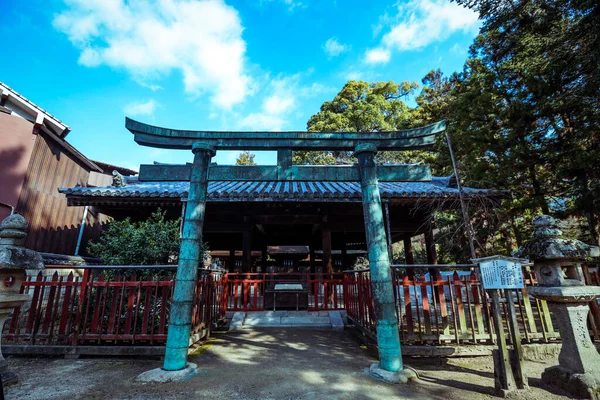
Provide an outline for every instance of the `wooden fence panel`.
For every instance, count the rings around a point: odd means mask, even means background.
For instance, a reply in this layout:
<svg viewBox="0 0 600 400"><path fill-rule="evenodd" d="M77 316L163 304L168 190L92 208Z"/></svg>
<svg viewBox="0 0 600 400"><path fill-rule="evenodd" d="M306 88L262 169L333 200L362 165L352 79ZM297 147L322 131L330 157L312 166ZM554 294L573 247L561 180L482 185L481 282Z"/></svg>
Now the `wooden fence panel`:
<svg viewBox="0 0 600 400"><path fill-rule="evenodd" d="M395 271L393 278L394 292L401 340L406 344L494 344L496 339L491 318L491 303L488 296L474 272L459 274L455 271L444 278L438 273L431 275L429 281L423 274L412 279ZM525 290L513 291L514 302L519 311L517 319L524 343L547 342L559 339L559 333L555 330L551 314L545 301L534 299L528 296ZM365 287L363 283L368 282L368 270L357 272L347 272L344 282L348 287L343 290L351 297L345 300L347 314L365 330L375 333L374 315L372 319L365 305L372 304L370 289ZM527 271L525 278L527 284L537 284L535 277ZM506 300L503 296L502 303L504 307Z"/></svg>
<svg viewBox="0 0 600 400"><path fill-rule="evenodd" d="M153 345L166 343L169 312L175 282L171 278L159 276L138 277L134 275L127 278L112 274L92 275L89 269L85 269L83 278L75 277L72 272L66 277L56 274L45 276L41 273L36 276L25 278L20 292L31 295L31 301L16 309L5 326L3 336L4 343L36 345L71 345L118 344ZM200 273L198 281L194 324L195 334L209 328L220 318L225 316L221 301L222 283L219 275Z"/></svg>

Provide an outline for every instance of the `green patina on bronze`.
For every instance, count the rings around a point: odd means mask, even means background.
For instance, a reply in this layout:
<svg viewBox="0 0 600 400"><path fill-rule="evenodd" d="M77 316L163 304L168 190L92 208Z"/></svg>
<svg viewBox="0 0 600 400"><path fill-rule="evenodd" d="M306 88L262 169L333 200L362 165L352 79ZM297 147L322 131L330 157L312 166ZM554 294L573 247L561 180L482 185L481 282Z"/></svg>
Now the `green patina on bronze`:
<svg viewBox="0 0 600 400"><path fill-rule="evenodd" d="M436 134L446 130L444 121L420 128L393 132L337 132L333 133L291 132L220 132L175 130L148 125L126 118L126 126L135 136L135 142L146 146L176 149L193 149L195 162L191 165L143 165L140 170L140 181L181 181L190 180L190 188L184 221L181 247L170 320L164 365L163 369L171 371L183 369L186 365L190 333L194 291L200 259L205 206L209 180L309 181L313 180L334 181L361 181L364 218L375 306L380 367L385 370L395 372L403 367L388 253L378 181L431 181L431 173L428 166L406 165L377 167L374 161L375 151L405 150L431 148ZM209 166L210 160L218 149L229 150L278 150L278 165L271 167L245 166L229 167ZM354 150L358 158L358 166L291 166L291 156L293 150Z"/></svg>
<svg viewBox="0 0 600 400"><path fill-rule="evenodd" d="M431 147L434 143L435 135L445 130L445 122L441 121L424 127L405 130L385 132L337 132L333 133L319 132L224 132L180 130L170 129L149 125L127 118L125 127L135 135L135 141L142 145L153 147L179 149L191 149L194 143L201 141L208 143L216 150L275 150L282 149L305 150L344 150L351 151L366 138L377 147L379 151L394 150L407 150Z"/></svg>
<svg viewBox="0 0 600 400"><path fill-rule="evenodd" d="M363 211L367 243L369 264L375 310L377 339L380 363L380 367L385 370L394 372L399 371L403 368L392 280L386 237L383 221L383 216L377 176L377 166L373 159L377 149L372 143L358 145L355 151L358 160L361 176Z"/></svg>
<svg viewBox="0 0 600 400"><path fill-rule="evenodd" d="M225 181L229 180L248 181L360 181L360 174L358 166L230 166L209 166L208 181ZM431 172L428 165L390 165L388 166L379 166L377 173L379 181L397 182L402 181L431 181ZM143 182L174 181L189 181L191 172L191 165L140 165L139 181Z"/></svg>
<svg viewBox="0 0 600 400"><path fill-rule="evenodd" d="M163 369L169 371L174 371L182 369L186 366L191 326L192 307L193 307L198 268L201 261L202 235L206 204L208 175L208 167L211 159L215 154L215 150L209 145L205 143L196 143L193 148L194 160L191 171L189 196L186 206L174 292L171 307L167 341Z"/></svg>

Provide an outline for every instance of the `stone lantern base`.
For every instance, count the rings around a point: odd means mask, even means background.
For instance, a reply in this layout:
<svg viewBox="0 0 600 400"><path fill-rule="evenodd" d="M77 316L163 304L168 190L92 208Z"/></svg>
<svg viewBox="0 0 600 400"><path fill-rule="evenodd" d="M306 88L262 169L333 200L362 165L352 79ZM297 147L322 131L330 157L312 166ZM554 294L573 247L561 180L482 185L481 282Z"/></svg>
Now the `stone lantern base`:
<svg viewBox="0 0 600 400"><path fill-rule="evenodd" d="M1 331L6 321L14 309L16 307L20 306L29 299L29 295L16 293L12 293L10 294L0 294L0 331ZM8 364L0 350L0 378L4 386L18 382L18 376L14 373L8 370Z"/></svg>
<svg viewBox="0 0 600 400"><path fill-rule="evenodd" d="M587 318L589 311L588 303L564 302L562 303L549 303L552 312L557 320L563 342L559 356L560 365L546 369L542 376L542 380L549 385L563 388L575 396L595 400L600 400L600 355L591 340L587 328ZM574 301L563 293L562 299L566 301ZM594 288L597 292L600 288Z"/></svg>
<svg viewBox="0 0 600 400"><path fill-rule="evenodd" d="M593 400L600 400L600 377L593 373L578 374L559 365L545 370L542 375L542 380L548 385L562 388L574 395L581 398L585 398Z"/></svg>

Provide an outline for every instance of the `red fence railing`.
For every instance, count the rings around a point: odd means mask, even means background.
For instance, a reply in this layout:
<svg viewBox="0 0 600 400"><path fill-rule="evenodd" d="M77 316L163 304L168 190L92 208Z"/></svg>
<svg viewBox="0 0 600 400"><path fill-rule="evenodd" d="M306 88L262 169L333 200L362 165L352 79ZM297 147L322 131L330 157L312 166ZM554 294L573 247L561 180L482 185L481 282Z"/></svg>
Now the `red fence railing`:
<svg viewBox="0 0 600 400"><path fill-rule="evenodd" d="M225 275L223 284L224 288L223 307L229 311L260 311L265 310L265 291L273 288L277 283L284 284L289 283L300 284L308 293L308 311L315 311L338 310L345 307L343 285L344 273L229 273Z"/></svg>
<svg viewBox="0 0 600 400"><path fill-rule="evenodd" d="M121 275L107 266L84 267L83 276L53 274L28 277L21 287L21 292L31 294L31 300L16 310L4 326L3 343L35 345L107 345L111 344L162 345L166 341L170 308L174 285L172 272L159 272L141 276L138 270L174 268L170 266L116 267L128 270L130 276ZM198 339L229 311L259 311L265 309L265 292L279 283L301 284L308 297L308 310L313 311L345 309L354 323L368 332L375 333L376 322L369 270L340 273L231 273L223 275L214 271L199 271L192 317L192 339ZM433 345L490 343L495 341L490 302L476 274L470 271L437 272L434 276L418 275L413 279L394 267L393 281L399 330L403 343ZM524 289L513 291L521 335L526 342L557 340L559 336L546 302L529 296ZM600 305L593 301L588 325L593 339L600 340ZM598 268L583 268L587 284L600 285ZM525 285L536 285L535 276L525 268ZM500 302L506 308L504 296Z"/></svg>
<svg viewBox="0 0 600 400"><path fill-rule="evenodd" d="M76 346L80 344L122 344L153 345L162 344L166 341L170 308L174 285L172 277L167 274L152 274L146 277L139 276L140 268L127 268L133 274L127 277L112 273L105 273L111 266L96 267L84 269L83 276L59 276L57 272L50 276L44 276L41 272L36 276L26 278L20 292L31 294L31 301L16 309L9 321L5 324L3 337L4 343L23 344L59 344ZM199 334L224 315L220 307L222 292L220 285L220 274L203 272L199 273L193 310L192 333ZM144 266L143 269L157 268Z"/></svg>
<svg viewBox="0 0 600 400"><path fill-rule="evenodd" d="M495 336L491 314L491 305L487 295L475 273L470 271L446 273L426 276L423 274L411 279L398 268L394 268L393 281L399 330L402 342L408 344L461 344L494 343ZM546 302L529 296L526 289L513 290L519 327L523 341L529 342L557 340L560 336ZM375 318L369 271L362 271L347 271L345 277L345 307L349 317L360 327L368 332L375 334ZM597 301L591 304L590 322L590 335L599 340L600 314ZM535 275L525 269L524 274L526 285L536 285ZM508 336L506 300L502 291L501 303L503 307L504 325ZM598 271L586 271L590 284L597 284Z"/></svg>

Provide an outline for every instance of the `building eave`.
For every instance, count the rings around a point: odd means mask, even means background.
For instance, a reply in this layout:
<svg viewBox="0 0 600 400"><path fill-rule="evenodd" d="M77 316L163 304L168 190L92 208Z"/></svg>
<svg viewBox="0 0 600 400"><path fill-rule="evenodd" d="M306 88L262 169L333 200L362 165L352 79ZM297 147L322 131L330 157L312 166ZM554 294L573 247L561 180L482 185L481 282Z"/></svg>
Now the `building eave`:
<svg viewBox="0 0 600 400"><path fill-rule="evenodd" d="M42 126L48 122L59 137L64 138L67 136L70 131L70 127L65 124L57 118L16 91L4 83L0 82L0 97L2 101L1 105L8 108L7 106L10 102L14 102L19 107L28 111L33 116L33 120L31 122L38 126Z"/></svg>

